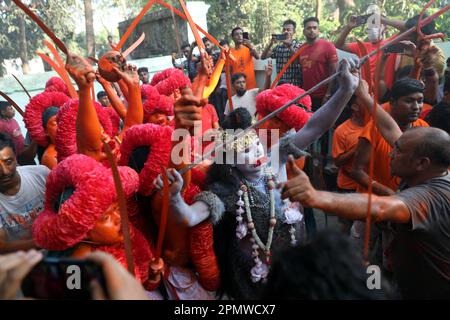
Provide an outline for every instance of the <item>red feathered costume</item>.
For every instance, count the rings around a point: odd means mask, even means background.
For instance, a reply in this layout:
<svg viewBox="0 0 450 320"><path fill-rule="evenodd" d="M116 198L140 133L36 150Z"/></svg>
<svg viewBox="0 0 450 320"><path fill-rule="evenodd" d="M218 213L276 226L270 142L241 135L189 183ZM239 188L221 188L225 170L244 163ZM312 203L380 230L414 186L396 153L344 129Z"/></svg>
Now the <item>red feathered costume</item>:
<svg viewBox="0 0 450 320"><path fill-rule="evenodd" d="M58 126L55 144L58 158L58 162L60 162L69 156L77 153L76 130L76 122L78 106L78 100L73 99L62 107L57 114L57 120ZM98 117L104 131L111 137L113 136L113 128L109 114L106 109L96 102L94 102Z"/></svg>
<svg viewBox="0 0 450 320"><path fill-rule="evenodd" d="M163 95L158 92L156 88L150 85L141 85L141 95L143 100L144 116L144 121L149 118L149 116L157 112L165 114L167 116L174 116L173 106L174 102L172 98L168 96Z"/></svg>
<svg viewBox="0 0 450 320"><path fill-rule="evenodd" d="M45 208L35 221L33 225L33 239L38 246L49 250L65 250L73 247L86 238L89 231L93 229L97 221L117 198L111 171L93 159L84 155L78 154L69 157L63 161L49 174L46 185ZM134 226L130 224L131 239L132 243L136 277L143 283L147 280L148 276L149 263L153 257L149 244L145 238ZM138 176L135 171L127 167L118 167L127 202L133 201L133 197L138 188ZM92 246L92 250L101 250L111 254L126 267L124 244L110 246L104 245ZM55 205L65 188L74 188L74 193L59 208L58 212L54 211ZM131 211L131 215L137 213Z"/></svg>
<svg viewBox="0 0 450 320"><path fill-rule="evenodd" d="M63 93L59 92L42 92L31 99L25 108L24 121L31 138L33 140L42 147L46 147L49 143L42 120L42 115L45 110L50 107L57 107L59 108L71 99Z"/></svg>
<svg viewBox="0 0 450 320"><path fill-rule="evenodd" d="M260 93L256 98L256 106L257 112L260 117L263 117L278 109L291 100L305 92L304 90L296 86L288 84L284 84L273 89L266 90ZM307 112L311 110L311 99L308 95L298 101L296 105L292 105L277 115L277 117L285 123L290 128L295 128L296 131L300 130L306 123L312 114L313 113Z"/></svg>
<svg viewBox="0 0 450 320"><path fill-rule="evenodd" d="M172 128L149 124L138 126L132 126L124 135L121 147L121 165L128 165L132 151L139 147L148 146L150 150L147 160L140 174L140 193L147 196L152 194L154 190L153 180L161 173L160 165L168 168L170 160ZM167 241L175 240L183 256L187 253L188 261L192 260L198 274L198 280L206 290L213 291L217 290L220 284L220 275L213 247L212 226L208 221L190 229L184 228L171 230L169 221L166 237ZM155 75L152 81L161 95L171 96L175 91L191 85L188 78L179 69L169 69ZM205 174L192 169L191 182L185 189L183 196L187 204L192 204L196 195L201 191L200 185L204 185ZM150 109L148 105L155 105L156 98L147 98L157 96L152 90L143 86L141 95L149 100L144 101L144 108L145 112ZM152 212L157 224L160 218L159 210ZM167 257L164 257L167 265L169 264ZM182 264L177 267L187 267ZM168 271L165 276L167 280Z"/></svg>
<svg viewBox="0 0 450 320"><path fill-rule="evenodd" d="M155 87L161 95L170 96L177 90L181 90L182 88L191 87L191 84L189 78L185 76L183 72L179 69L175 68L170 68L155 74L152 79L150 85Z"/></svg>
<svg viewBox="0 0 450 320"><path fill-rule="evenodd" d="M70 96L70 94L67 86L63 80L61 78L57 77L51 77L46 83L45 88L45 92L60 92L66 94L69 98Z"/></svg>

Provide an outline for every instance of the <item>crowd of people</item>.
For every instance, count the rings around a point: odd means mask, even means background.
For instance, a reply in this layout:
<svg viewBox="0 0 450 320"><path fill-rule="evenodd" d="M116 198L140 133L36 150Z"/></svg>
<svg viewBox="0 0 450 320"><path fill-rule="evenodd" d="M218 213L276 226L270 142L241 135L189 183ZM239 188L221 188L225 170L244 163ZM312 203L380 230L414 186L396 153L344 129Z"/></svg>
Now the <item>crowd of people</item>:
<svg viewBox="0 0 450 320"><path fill-rule="evenodd" d="M233 43L220 40L221 52L209 38L203 38L205 53L194 55L196 44L182 45L183 62L172 56L173 67L151 75L147 67L136 68L117 58L111 59L109 70L100 61L95 71L90 61L68 52L65 70L78 87L70 91L72 84L54 76L46 83L44 91L31 98L25 109L26 138L21 132L11 103L0 101L0 299L21 298L21 283L33 267L46 257L67 257L91 260L103 269L107 289L94 282L91 288L92 298L103 299L402 299L425 299L450 298L450 80L450 61L432 41L422 36L436 33L434 21L400 42L401 51L386 49L363 65L360 59L387 42L384 36L388 27L403 32L417 24L418 16L402 21L380 17L381 24L367 24L367 41L347 42L353 29L367 23L352 15L334 43L320 37L320 20L313 16L303 20L303 40L296 39L298 24L290 18L283 23L279 35L273 34L265 50L259 53L244 28L238 26L229 32ZM337 79L311 93L252 130L252 125L337 72ZM338 217L340 229L317 231L315 219L318 210ZM367 265L380 265L383 286L372 291L367 284ZM264 84L258 88L253 60L269 60L266 65ZM189 165L212 146L227 149L194 165ZM257 133L262 129L277 130L279 137L264 138ZM214 142L197 144L197 138L213 131ZM358 57L339 60L337 49L347 51ZM327 175L326 183L318 184L315 163L319 162L319 176ZM93 81L98 81L105 90L92 95ZM282 73L276 85L271 83L273 72ZM276 151L279 161L269 165L268 159ZM227 87L226 65L230 68L231 88ZM200 122L200 136L191 136ZM174 154L181 155L182 163L175 163ZM244 130L242 134L229 134L229 130ZM175 142L174 135L189 137ZM295 54L292 64L284 68ZM118 180L124 190L119 193Z"/></svg>

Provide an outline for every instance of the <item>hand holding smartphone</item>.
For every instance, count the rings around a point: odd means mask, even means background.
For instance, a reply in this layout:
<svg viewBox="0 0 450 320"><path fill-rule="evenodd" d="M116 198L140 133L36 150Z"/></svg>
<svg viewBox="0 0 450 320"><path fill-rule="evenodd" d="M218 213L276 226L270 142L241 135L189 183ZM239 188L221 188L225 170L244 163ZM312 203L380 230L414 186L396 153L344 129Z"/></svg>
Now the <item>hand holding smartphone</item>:
<svg viewBox="0 0 450 320"><path fill-rule="evenodd" d="M249 40L249 33L247 32L243 32L243 39L248 40Z"/></svg>
<svg viewBox="0 0 450 320"><path fill-rule="evenodd" d="M107 292L105 278L101 267L92 261L66 258L55 258L47 257L35 266L23 281L22 286L22 290L25 296L40 299L66 299L87 300L91 300L91 281L96 280L103 288L104 292Z"/></svg>

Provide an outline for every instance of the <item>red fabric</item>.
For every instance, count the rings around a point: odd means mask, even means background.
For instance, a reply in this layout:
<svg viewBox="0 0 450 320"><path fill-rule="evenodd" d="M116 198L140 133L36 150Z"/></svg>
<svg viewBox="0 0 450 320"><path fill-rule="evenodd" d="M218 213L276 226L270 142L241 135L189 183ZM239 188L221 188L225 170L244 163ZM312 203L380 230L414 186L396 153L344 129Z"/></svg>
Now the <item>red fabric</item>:
<svg viewBox="0 0 450 320"><path fill-rule="evenodd" d="M305 92L305 90L290 84L284 84L273 89L269 89L262 92L256 97L256 107L258 115L263 117L278 109L291 100ZM312 114L308 112L304 109L295 105L292 105L277 115L277 117L287 124L291 128L295 128L296 131L300 130L307 122ZM311 100L310 96L306 96L297 102L298 105L303 105L307 110L311 110Z"/></svg>
<svg viewBox="0 0 450 320"><path fill-rule="evenodd" d="M374 55L369 58L370 68L370 75L366 75L364 71L364 68L361 69L362 73L363 79L367 80L368 78L373 79L373 75L374 75L377 57L377 55ZM358 43L354 42L356 43L349 43L348 46L349 51L353 53L359 57L363 57L364 55L361 51L358 45ZM378 46L378 44L374 44L370 42L364 42L363 44L367 51L367 53L371 53L371 52L376 50ZM382 40L380 46L384 45L386 42L386 40Z"/></svg>
<svg viewBox="0 0 450 320"><path fill-rule="evenodd" d="M211 222L204 222L191 229L190 238L192 260L198 273L198 279L201 285L208 291L215 291L219 289L221 280L220 277L220 272L216 256L214 251L213 240L213 227Z"/></svg>
<svg viewBox="0 0 450 320"><path fill-rule="evenodd" d="M46 147L49 143L42 120L42 113L49 107L61 107L65 103L71 99L63 93L59 92L45 92L45 91L33 97L25 108L24 122L32 140L36 141L41 147Z"/></svg>
<svg viewBox="0 0 450 320"><path fill-rule="evenodd" d="M77 153L76 132L76 121L78 106L78 100L74 99L64 105L59 111L57 115L57 120L58 124L57 133L55 141L58 162L60 162L69 156ZM100 122L105 133L112 137L113 134L113 128L108 111L98 103L94 101L94 105Z"/></svg>
<svg viewBox="0 0 450 320"><path fill-rule="evenodd" d="M305 90L308 90L318 83L331 75L329 71L329 64L338 62L338 59L336 49L332 43L319 38L313 45L304 44L308 46L299 56L299 61L302 67L303 81L303 86ZM328 86L326 85L320 88L310 95L313 98L323 98L327 90Z"/></svg>
<svg viewBox="0 0 450 320"><path fill-rule="evenodd" d="M115 136L119 134L120 124L121 119L118 113L111 107L107 107L103 110L109 115L111 121L112 129L111 136Z"/></svg>
<svg viewBox="0 0 450 320"><path fill-rule="evenodd" d="M61 78L57 77L51 77L46 83L45 88L45 92L60 92L66 94L69 98L70 96L70 94L67 86L63 80Z"/></svg>
<svg viewBox="0 0 450 320"><path fill-rule="evenodd" d="M117 197L111 171L92 158L78 153L69 157L60 163L50 172L46 183L45 206L44 210L33 223L33 239L39 247L51 250L64 250L73 246L86 238L87 234L94 226L96 222L116 199ZM119 172L126 197L130 198L138 189L138 175L129 167L120 167ZM74 194L61 205L58 212L54 212L54 205L59 200L60 194L68 187L74 188Z"/></svg>
<svg viewBox="0 0 450 320"><path fill-rule="evenodd" d="M161 126L153 124L134 125L126 131L124 135L120 149L121 156L119 164L124 165L128 165L132 153L137 147L148 146L150 149L149 155L142 170L139 175L140 180L139 193L140 193L146 196L150 195L154 190L153 180L161 173L161 164L165 169L170 161L171 145L171 137L173 130L170 126Z"/></svg>
<svg viewBox="0 0 450 320"><path fill-rule="evenodd" d="M156 88L160 94L168 96L172 95L177 89L180 90L187 87L191 87L190 81L188 77L184 75L183 71L176 68L170 68L155 74L152 79L150 84Z"/></svg>

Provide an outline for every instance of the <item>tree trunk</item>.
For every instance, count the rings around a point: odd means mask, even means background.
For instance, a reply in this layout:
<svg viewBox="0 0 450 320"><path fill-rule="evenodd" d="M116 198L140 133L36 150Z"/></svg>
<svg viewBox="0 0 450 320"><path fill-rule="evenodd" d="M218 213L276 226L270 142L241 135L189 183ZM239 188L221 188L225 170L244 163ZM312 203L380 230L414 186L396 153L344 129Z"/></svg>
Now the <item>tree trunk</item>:
<svg viewBox="0 0 450 320"><path fill-rule="evenodd" d="M23 15L22 13L18 15L19 29L19 34L20 32L19 38L20 58L22 62L22 70L23 74L28 74L30 71L29 65L28 50L26 35L26 31L25 20Z"/></svg>
<svg viewBox="0 0 450 320"><path fill-rule="evenodd" d="M91 57L95 57L95 37L94 32L93 17L92 0L84 0L85 15L86 35L87 55Z"/></svg>
<svg viewBox="0 0 450 320"><path fill-rule="evenodd" d="M316 16L320 21L321 19L322 14L323 6L322 0L316 0Z"/></svg>

